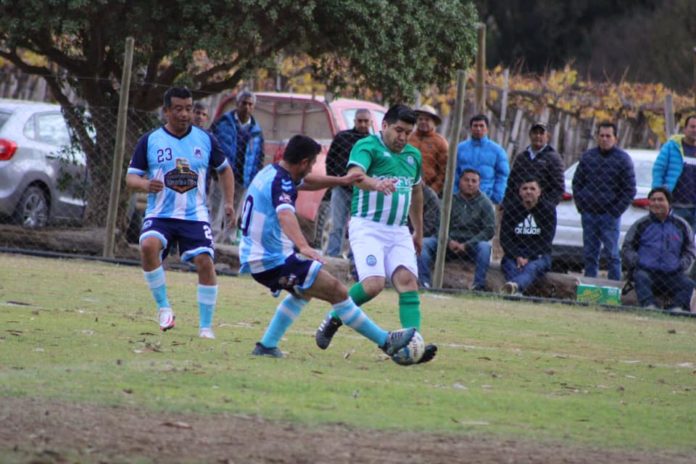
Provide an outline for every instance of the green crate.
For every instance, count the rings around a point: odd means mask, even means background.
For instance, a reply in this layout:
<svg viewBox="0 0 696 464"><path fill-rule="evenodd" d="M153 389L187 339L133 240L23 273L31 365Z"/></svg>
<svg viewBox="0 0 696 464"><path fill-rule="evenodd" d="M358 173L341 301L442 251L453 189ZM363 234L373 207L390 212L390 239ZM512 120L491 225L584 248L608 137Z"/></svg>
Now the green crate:
<svg viewBox="0 0 696 464"><path fill-rule="evenodd" d="M576 291L576 301L595 304L617 305L621 305L621 289L616 287L606 286L602 286L587 284L579 284Z"/></svg>

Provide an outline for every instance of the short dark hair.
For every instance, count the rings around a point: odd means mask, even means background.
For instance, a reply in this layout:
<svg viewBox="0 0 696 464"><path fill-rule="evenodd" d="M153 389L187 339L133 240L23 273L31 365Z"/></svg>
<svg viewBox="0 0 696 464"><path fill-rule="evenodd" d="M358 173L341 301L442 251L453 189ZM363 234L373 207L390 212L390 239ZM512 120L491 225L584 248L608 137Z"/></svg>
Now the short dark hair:
<svg viewBox="0 0 696 464"><path fill-rule="evenodd" d="M649 199L656 193L663 193L665 196L667 200L670 205L672 204L672 195L670 191L665 187L664 186L660 186L658 187L652 188L648 194L648 199Z"/></svg>
<svg viewBox="0 0 696 464"><path fill-rule="evenodd" d="M184 87L170 87L165 93L163 99L163 105L165 109L171 107L172 102L172 98L178 98L185 99L192 98L192 93L188 88Z"/></svg>
<svg viewBox="0 0 696 464"><path fill-rule="evenodd" d="M238 104L247 98L251 99L252 103L255 104L256 102L256 95L252 92L247 89L245 89L236 94L236 103Z"/></svg>
<svg viewBox="0 0 696 464"><path fill-rule="evenodd" d="M484 121L486 125L486 127L489 127L489 120L486 115L482 114L477 114L470 119L469 123L469 127L471 127L472 126L474 122L480 121Z"/></svg>
<svg viewBox="0 0 696 464"><path fill-rule="evenodd" d="M417 119L415 113L409 106L401 104L395 104L388 109L384 116L383 121L390 125L397 123L398 121L402 121L408 124L415 124Z"/></svg>
<svg viewBox="0 0 696 464"><path fill-rule="evenodd" d="M541 190L541 183L539 179L536 175L530 174L526 174L528 175L523 176L521 180L518 185L518 189L524 184L526 183L535 182L539 187Z"/></svg>
<svg viewBox="0 0 696 464"><path fill-rule="evenodd" d="M613 134L616 138L618 135L618 129L616 124L610 121L603 121L598 124L597 129L597 134L601 128L612 128L613 132Z"/></svg>
<svg viewBox="0 0 696 464"><path fill-rule="evenodd" d="M311 159L317 156L321 150L321 145L310 137L303 135L294 135L289 141L285 148L283 155L283 160L291 164L298 164L305 159Z"/></svg>
<svg viewBox="0 0 696 464"><path fill-rule="evenodd" d="M200 101L196 101L195 103L194 101L193 108L195 110L206 110L207 112L208 108L207 105L206 105Z"/></svg>
<svg viewBox="0 0 696 464"><path fill-rule="evenodd" d="M684 126L686 126L688 125L690 120L692 119L696 119L696 114L689 114L691 115L687 115L684 122Z"/></svg>
<svg viewBox="0 0 696 464"><path fill-rule="evenodd" d="M481 176L479 171L473 168L467 168L463 170L461 175L460 178L464 176L463 175L467 173L471 173L475 174L480 178Z"/></svg>

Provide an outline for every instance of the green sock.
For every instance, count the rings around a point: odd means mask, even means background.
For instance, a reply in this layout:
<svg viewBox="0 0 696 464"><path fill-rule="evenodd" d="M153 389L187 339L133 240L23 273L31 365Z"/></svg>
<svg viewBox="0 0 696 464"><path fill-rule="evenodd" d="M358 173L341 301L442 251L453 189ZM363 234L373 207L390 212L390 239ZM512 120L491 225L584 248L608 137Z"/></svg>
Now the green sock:
<svg viewBox="0 0 696 464"><path fill-rule="evenodd" d="M399 317L403 328L415 327L420 332L421 318L419 295L417 291L410 291L399 294Z"/></svg>
<svg viewBox="0 0 696 464"><path fill-rule="evenodd" d="M349 290L349 296L354 302L359 307L368 302L372 299L365 291L360 281L352 286ZM331 317L335 319L340 319L336 312L332 310Z"/></svg>

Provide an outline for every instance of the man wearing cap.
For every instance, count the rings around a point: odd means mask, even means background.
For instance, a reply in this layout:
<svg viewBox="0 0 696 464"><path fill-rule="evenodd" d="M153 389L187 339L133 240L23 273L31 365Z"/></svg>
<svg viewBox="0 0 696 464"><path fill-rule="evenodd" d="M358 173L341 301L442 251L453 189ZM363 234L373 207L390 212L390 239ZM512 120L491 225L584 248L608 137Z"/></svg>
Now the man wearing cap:
<svg viewBox="0 0 696 464"><path fill-rule="evenodd" d="M441 124L441 119L438 115L433 107L429 105L424 105L413 111L417 114L416 130L409 136L408 143L415 147L421 152L422 158L422 173L424 182L436 192L439 197L441 197L444 183L448 154L448 143L446 139L436 132L435 128Z"/></svg>
<svg viewBox="0 0 696 464"><path fill-rule="evenodd" d="M516 195L524 178L533 177L537 179L541 188L541 198L555 206L559 203L565 190L564 173L564 165L562 159L553 147L548 142L550 137L545 123L538 122L533 124L529 132L530 144L525 150L516 156L508 179L505 200L512 195Z"/></svg>

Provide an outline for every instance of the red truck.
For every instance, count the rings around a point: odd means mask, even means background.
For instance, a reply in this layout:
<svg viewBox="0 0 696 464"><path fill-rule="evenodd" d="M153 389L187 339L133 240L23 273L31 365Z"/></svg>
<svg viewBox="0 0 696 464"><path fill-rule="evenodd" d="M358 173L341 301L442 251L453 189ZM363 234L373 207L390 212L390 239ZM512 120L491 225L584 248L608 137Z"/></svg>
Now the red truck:
<svg viewBox="0 0 696 464"><path fill-rule="evenodd" d="M323 146L313 170L314 173L325 174L326 154L335 135L339 132L353 127L355 113L358 109L365 108L371 110L373 117L373 132L379 131L386 108L378 104L366 101L340 98L329 102L323 97L303 94L260 92L255 94L257 99L253 115L263 130L264 140L265 164L279 159L288 140L295 134L302 134L312 137ZM316 248L324 248L330 225L329 203L326 197L326 190L309 192L303 191L299 193L296 208L304 232L310 244ZM231 95L221 100L215 113L215 119L236 107L235 96Z"/></svg>

